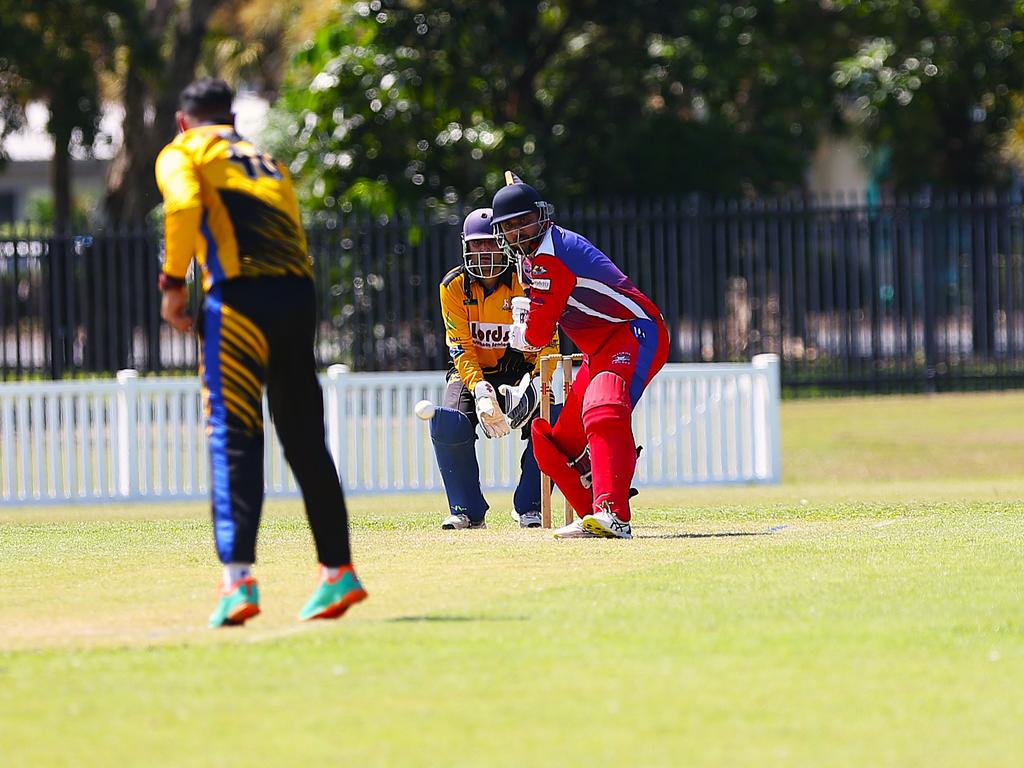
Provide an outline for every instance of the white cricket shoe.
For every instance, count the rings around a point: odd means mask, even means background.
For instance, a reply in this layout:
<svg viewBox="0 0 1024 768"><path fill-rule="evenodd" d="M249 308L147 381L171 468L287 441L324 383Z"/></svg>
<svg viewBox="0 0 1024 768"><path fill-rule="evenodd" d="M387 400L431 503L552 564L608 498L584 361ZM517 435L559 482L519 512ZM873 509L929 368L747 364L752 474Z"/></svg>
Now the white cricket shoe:
<svg viewBox="0 0 1024 768"><path fill-rule="evenodd" d="M628 539L632 538L631 526L629 522L621 520L609 510L602 510L584 518L582 522L583 529L593 535L606 538L615 538Z"/></svg>
<svg viewBox="0 0 1024 768"><path fill-rule="evenodd" d="M469 519L467 515L463 514L452 514L442 522L441 528L444 530L481 529L486 528L486 523L482 520L478 522L474 522Z"/></svg>
<svg viewBox="0 0 1024 768"><path fill-rule="evenodd" d="M593 538L598 537L584 529L581 521L578 519L573 522L562 527L554 531L553 536L558 539L587 538Z"/></svg>
<svg viewBox="0 0 1024 768"><path fill-rule="evenodd" d="M539 511L528 511L516 515L521 528L540 528L542 524L542 518Z"/></svg>

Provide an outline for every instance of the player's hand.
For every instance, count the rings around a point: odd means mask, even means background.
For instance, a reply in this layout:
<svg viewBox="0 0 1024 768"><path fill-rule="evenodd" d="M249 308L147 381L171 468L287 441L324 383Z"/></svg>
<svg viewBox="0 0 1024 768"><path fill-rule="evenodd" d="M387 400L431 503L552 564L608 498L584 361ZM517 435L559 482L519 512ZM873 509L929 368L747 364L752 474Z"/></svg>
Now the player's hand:
<svg viewBox="0 0 1024 768"><path fill-rule="evenodd" d="M511 430L508 422L498 403L496 394L492 385L485 381L480 381L474 388L476 411L480 425L488 438L502 437L509 434Z"/></svg>
<svg viewBox="0 0 1024 768"><path fill-rule="evenodd" d="M528 353L534 353L540 351L541 348L530 345L525 339L526 328L526 324L513 323L510 329L509 346L514 349Z"/></svg>
<svg viewBox="0 0 1024 768"><path fill-rule="evenodd" d="M520 429L528 423L536 412L539 405L539 395L534 378L531 373L526 373L517 385L500 385L498 391L504 398L504 410L511 429Z"/></svg>
<svg viewBox="0 0 1024 768"><path fill-rule="evenodd" d="M193 319L188 312L188 292L183 289L174 289L163 292L161 306L161 317L176 330L183 332L191 332L193 328Z"/></svg>

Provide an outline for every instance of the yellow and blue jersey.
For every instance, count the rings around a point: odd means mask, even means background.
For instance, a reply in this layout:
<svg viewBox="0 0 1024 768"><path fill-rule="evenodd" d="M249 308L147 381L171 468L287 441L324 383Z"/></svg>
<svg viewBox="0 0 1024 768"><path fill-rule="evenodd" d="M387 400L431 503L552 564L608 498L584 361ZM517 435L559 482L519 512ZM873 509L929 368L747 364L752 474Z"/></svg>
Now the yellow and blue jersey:
<svg viewBox="0 0 1024 768"><path fill-rule="evenodd" d="M468 274L462 265L451 270L443 279L440 286L441 310L450 357L449 376L457 375L470 391L481 381L490 376L518 376L537 367L540 356L559 352L559 341L557 331L553 332L541 354L525 354L508 346L512 317L511 299L525 293L513 269L503 273L492 291L486 291L482 283Z"/></svg>
<svg viewBox="0 0 1024 768"><path fill-rule="evenodd" d="M231 125L205 125L181 133L161 151L156 162L156 179L164 200L165 230L165 251L164 272L172 278L184 278L193 256L203 270L203 286L208 292L214 284L240 277L312 276L312 268L295 194L287 170L270 156L239 136Z"/></svg>

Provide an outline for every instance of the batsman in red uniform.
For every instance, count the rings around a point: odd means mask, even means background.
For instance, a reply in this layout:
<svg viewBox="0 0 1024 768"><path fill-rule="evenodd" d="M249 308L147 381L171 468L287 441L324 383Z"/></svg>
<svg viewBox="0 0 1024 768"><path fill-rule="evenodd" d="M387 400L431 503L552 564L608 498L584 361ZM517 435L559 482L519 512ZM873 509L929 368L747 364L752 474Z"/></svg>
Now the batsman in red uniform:
<svg viewBox="0 0 1024 768"><path fill-rule="evenodd" d="M605 537L631 538L629 495L637 457L631 422L632 412L648 383L667 361L669 339L663 317L653 302L638 290L607 256L584 237L553 223L551 207L532 186L516 180L497 191L492 202L494 233L501 248L518 262L523 282L530 290L530 307L524 323L514 322L510 334L510 347L533 353L546 344L558 326L586 357L554 427L540 419L533 422L532 433L536 462L568 499L580 519L554 532L557 538Z"/></svg>

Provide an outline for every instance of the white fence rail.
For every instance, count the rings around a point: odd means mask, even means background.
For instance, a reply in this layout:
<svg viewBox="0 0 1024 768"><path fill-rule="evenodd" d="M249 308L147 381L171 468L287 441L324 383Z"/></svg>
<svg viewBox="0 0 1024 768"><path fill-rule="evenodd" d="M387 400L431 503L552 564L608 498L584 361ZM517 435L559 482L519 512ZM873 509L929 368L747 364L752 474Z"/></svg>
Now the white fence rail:
<svg viewBox="0 0 1024 768"><path fill-rule="evenodd" d="M206 498L208 491L208 461L198 378L138 378L134 371L122 371L115 380L0 383L0 503L25 503ZM779 431L779 364L776 355L760 355L749 364L677 364L665 366L648 388L633 418L637 442L645 447L637 468L636 483L643 486L778 482L781 477ZM445 385L439 372L383 373L350 373L337 365L323 378L328 444L349 493L421 491L441 489L426 425L412 414L414 404L424 398L439 402ZM512 440L478 440L477 447L485 487L513 488L518 480L519 457L525 444L515 432ZM268 428L265 452L266 488L272 495L293 495L299 492L272 429Z"/></svg>

